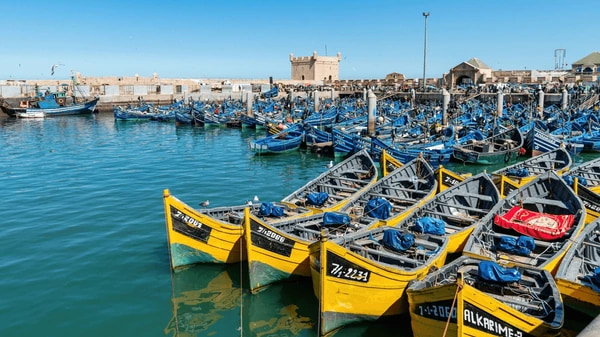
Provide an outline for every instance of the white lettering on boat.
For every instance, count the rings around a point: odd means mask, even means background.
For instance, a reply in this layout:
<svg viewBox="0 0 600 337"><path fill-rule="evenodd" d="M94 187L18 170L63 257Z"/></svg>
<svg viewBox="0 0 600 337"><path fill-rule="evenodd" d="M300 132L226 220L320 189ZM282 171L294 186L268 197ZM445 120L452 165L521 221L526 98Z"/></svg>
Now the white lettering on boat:
<svg viewBox="0 0 600 337"><path fill-rule="evenodd" d="M342 278L350 280L366 282L368 281L369 272L356 269L352 267L346 267L340 264L336 263L331 263L332 267L330 274L338 278Z"/></svg>
<svg viewBox="0 0 600 337"><path fill-rule="evenodd" d="M503 322L494 320L490 318L483 316L479 313L465 308L463 313L464 313L463 319L465 324L476 328L483 331L500 336L507 337L523 337L523 332L516 329L503 323Z"/></svg>
<svg viewBox="0 0 600 337"><path fill-rule="evenodd" d="M258 230L258 233L262 234L267 237L273 239L282 243L284 243L285 239L284 237L278 234L266 229L261 226L259 226L257 232Z"/></svg>
<svg viewBox="0 0 600 337"><path fill-rule="evenodd" d="M454 322L456 318L456 307L451 308L449 305L444 305L429 304L425 305L419 305L418 307L419 315L424 317L441 318L447 319L452 311L451 319L452 318Z"/></svg>
<svg viewBox="0 0 600 337"><path fill-rule="evenodd" d="M190 225L200 228L202 227L202 223L193 218L188 215L185 214L178 210L176 210L176 213L172 214L173 218L180 220Z"/></svg>

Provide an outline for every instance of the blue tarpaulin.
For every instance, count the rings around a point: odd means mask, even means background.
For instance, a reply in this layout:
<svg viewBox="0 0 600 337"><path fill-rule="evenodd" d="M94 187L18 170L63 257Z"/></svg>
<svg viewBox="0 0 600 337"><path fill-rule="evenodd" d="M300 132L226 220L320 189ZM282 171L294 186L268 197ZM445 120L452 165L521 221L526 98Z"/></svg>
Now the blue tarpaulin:
<svg viewBox="0 0 600 337"><path fill-rule="evenodd" d="M399 230L390 229L386 229L383 236L382 245L393 250L400 251L405 251L413 245L415 240L414 235L410 234L411 233L403 234Z"/></svg>
<svg viewBox="0 0 600 337"><path fill-rule="evenodd" d="M262 203L259 209L259 215L262 216L267 216L280 217L284 215L284 211L282 207L276 206L272 204L274 203L269 202L266 202Z"/></svg>
<svg viewBox="0 0 600 337"><path fill-rule="evenodd" d="M330 212L325 212L323 218L323 226L340 225L346 225L350 224L350 216L346 214L342 213Z"/></svg>
<svg viewBox="0 0 600 337"><path fill-rule="evenodd" d="M535 243L533 238L523 235L516 239L513 237L506 236L502 236L499 243L496 246L496 250L504 251L510 253L524 256L528 256L535 248Z"/></svg>
<svg viewBox="0 0 600 337"><path fill-rule="evenodd" d="M487 281L498 282L502 283L517 282L521 279L521 273L517 269L513 268L504 268L494 262L490 261L481 261L478 266L478 276Z"/></svg>
<svg viewBox="0 0 600 337"><path fill-rule="evenodd" d="M390 202L384 198L380 197L377 197L370 199L364 209L364 215L380 219L387 219L390 215L392 208L392 206Z"/></svg>
<svg viewBox="0 0 600 337"><path fill-rule="evenodd" d="M586 179L583 177L577 176L567 175L562 177L569 186L573 186L574 182L574 178L577 177L578 179L579 184L584 185L582 186L587 186L587 179Z"/></svg>
<svg viewBox="0 0 600 337"><path fill-rule="evenodd" d="M416 220L414 224L411 229L416 232L427 234L440 235L445 235L445 223L443 220L431 217L427 217L422 217Z"/></svg>
<svg viewBox="0 0 600 337"><path fill-rule="evenodd" d="M328 193L324 192L312 192L307 195L307 204L311 205L320 206L324 204L324 203L328 198Z"/></svg>
<svg viewBox="0 0 600 337"><path fill-rule="evenodd" d="M510 176L521 177L526 177L530 175L530 174L527 168L511 168L506 171L506 175Z"/></svg>

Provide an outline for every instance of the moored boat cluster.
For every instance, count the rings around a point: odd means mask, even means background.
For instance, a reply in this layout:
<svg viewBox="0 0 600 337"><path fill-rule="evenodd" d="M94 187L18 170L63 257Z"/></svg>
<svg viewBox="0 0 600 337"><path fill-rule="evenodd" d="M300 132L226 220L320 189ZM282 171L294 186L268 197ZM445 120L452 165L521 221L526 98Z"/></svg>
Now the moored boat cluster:
<svg viewBox="0 0 600 337"><path fill-rule="evenodd" d="M273 283L298 278L310 279L319 304L319 334L324 335L350 324L409 314L414 336L469 335L528 335L541 336L558 335L563 325L565 304L593 315L600 313L600 232L597 219L600 208L600 158L572 168L572 159L566 148L561 147L495 171L469 176L451 172L442 166L434 168L422 154L409 161L398 160L384 149L379 156L382 178L370 152L363 149L343 160L280 201L257 203L228 207L194 209L164 190L164 207L172 268L194 263L247 263L250 291L254 293Z"/></svg>

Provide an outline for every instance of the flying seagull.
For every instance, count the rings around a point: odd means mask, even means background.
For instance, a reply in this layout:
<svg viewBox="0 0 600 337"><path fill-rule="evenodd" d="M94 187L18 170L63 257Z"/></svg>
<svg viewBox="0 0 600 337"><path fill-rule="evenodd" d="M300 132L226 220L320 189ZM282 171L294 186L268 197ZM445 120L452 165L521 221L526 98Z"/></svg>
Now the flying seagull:
<svg viewBox="0 0 600 337"><path fill-rule="evenodd" d="M52 64L51 71L51 76L53 76L56 68L59 66L64 66L64 64L54 64L53 66Z"/></svg>

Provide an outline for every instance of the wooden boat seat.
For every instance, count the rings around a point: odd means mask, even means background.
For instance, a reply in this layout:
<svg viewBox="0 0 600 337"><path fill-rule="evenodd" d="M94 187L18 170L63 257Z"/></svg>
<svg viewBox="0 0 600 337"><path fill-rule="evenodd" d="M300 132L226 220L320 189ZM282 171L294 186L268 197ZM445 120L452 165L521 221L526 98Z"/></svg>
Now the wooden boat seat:
<svg viewBox="0 0 600 337"><path fill-rule="evenodd" d="M404 191L408 192L417 193L425 195L429 193L429 191L425 191L416 189L405 188L399 187L389 187L387 186L383 188L386 189L388 189L400 191Z"/></svg>
<svg viewBox="0 0 600 337"><path fill-rule="evenodd" d="M359 189L350 187L337 185L327 184L320 184L320 186L327 187L340 190L347 191L357 192Z"/></svg>
<svg viewBox="0 0 600 337"><path fill-rule="evenodd" d="M354 244L352 244L348 247L359 252L367 252L368 254L385 257L395 260L401 261L407 263L417 266L421 265L425 263L424 261L408 258L404 256L400 255L400 253L397 254L386 251L383 251L367 247Z"/></svg>
<svg viewBox="0 0 600 337"><path fill-rule="evenodd" d="M506 303L506 304L521 307L527 307L525 308L532 310L539 311L542 310L540 306L530 304L524 301L516 300L512 300L510 297L506 296L499 295L495 294L487 293L486 294L496 299L501 302Z"/></svg>
<svg viewBox="0 0 600 337"><path fill-rule="evenodd" d="M386 194L374 193L368 193L369 196L372 196L383 197L387 199L392 200L399 203L414 203L419 201L419 199L408 198L391 196Z"/></svg>
<svg viewBox="0 0 600 337"><path fill-rule="evenodd" d="M424 213L438 215L444 218L446 218L452 220L463 222L468 222L473 223L479 221L480 219L473 218L469 217L461 217L459 216L446 213L428 210Z"/></svg>
<svg viewBox="0 0 600 337"><path fill-rule="evenodd" d="M342 176L338 177L333 178L336 180L340 180L352 182L361 183L365 183L365 180L351 178L345 177L341 177Z"/></svg>
<svg viewBox="0 0 600 337"><path fill-rule="evenodd" d="M563 201L559 200L540 198L532 197L528 197L522 202L529 204L541 204L546 205L557 206L563 208L567 208Z"/></svg>
<svg viewBox="0 0 600 337"><path fill-rule="evenodd" d="M468 206L466 206L459 204L442 203L440 202L434 201L435 205L439 205L459 209L471 211L482 214L486 214L490 211L486 209L475 208Z"/></svg>
<svg viewBox="0 0 600 337"><path fill-rule="evenodd" d="M488 201L492 202L493 200L491 196L478 194L474 193L462 193L462 192L458 195L468 197L474 197L484 201Z"/></svg>

